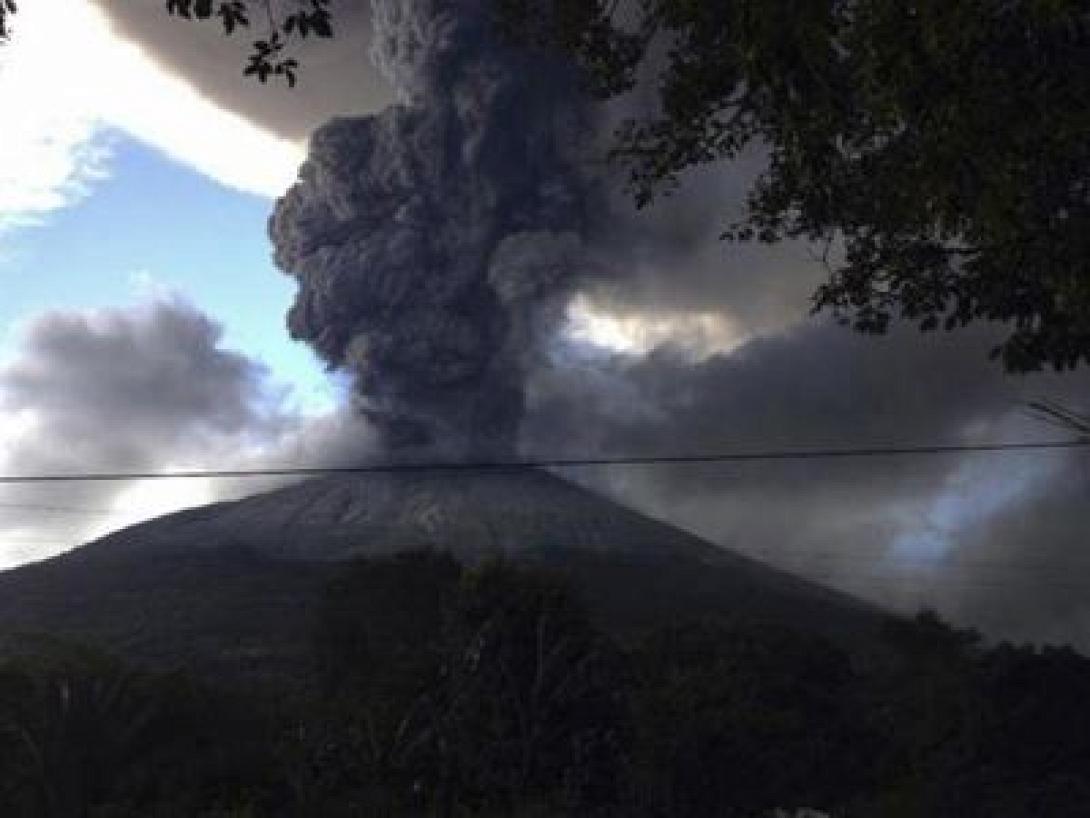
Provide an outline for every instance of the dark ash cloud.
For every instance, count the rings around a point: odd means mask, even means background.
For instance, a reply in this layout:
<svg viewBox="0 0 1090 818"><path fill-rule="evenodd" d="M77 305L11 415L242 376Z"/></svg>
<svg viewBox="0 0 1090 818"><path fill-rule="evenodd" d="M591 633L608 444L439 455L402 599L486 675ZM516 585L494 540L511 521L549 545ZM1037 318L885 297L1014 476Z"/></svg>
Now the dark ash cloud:
<svg viewBox="0 0 1090 818"><path fill-rule="evenodd" d="M928 605L997 637L1073 640L1090 648L1089 564L1073 544L1089 524L1085 454L1036 453L955 455L571 470L570 475L631 504L737 550L905 611ZM904 446L1060 438L1064 435L1026 415L1025 401L1048 394L1077 408L1090 392L1088 374L1009 377L985 359L993 334L983 328L959 335L923 335L903 326L884 339L857 336L827 322L813 321L698 362L665 347L647 356L603 355L534 373L524 434L526 449L545 456L698 454L777 449Z"/></svg>
<svg viewBox="0 0 1090 818"><path fill-rule="evenodd" d="M373 4L376 58L396 90L399 103L372 117L334 120L315 132L298 183L278 202L269 226L278 265L296 278L300 287L287 321L293 337L308 341L326 362L354 373L363 412L384 434L388 450L464 456L511 455L523 412L525 372L554 327L573 284L593 267L584 245L594 202L593 184L582 167L587 115L570 72L540 56L503 47L491 30L483 1L437 0L415 3L380 0Z"/></svg>

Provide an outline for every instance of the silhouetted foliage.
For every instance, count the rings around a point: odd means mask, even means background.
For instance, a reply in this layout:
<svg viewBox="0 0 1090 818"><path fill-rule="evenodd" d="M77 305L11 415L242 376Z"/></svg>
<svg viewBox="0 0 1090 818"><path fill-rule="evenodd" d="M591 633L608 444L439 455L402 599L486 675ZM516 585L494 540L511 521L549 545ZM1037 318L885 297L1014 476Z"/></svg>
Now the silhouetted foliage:
<svg viewBox="0 0 1090 818"><path fill-rule="evenodd" d="M153 675L132 669L119 660L82 647L51 640L26 640L0 662L0 814L17 818L71 818L75 816L193 816L205 810L274 802L282 797L274 759L268 749L272 735L256 712L232 697L217 693L181 675Z"/></svg>
<svg viewBox="0 0 1090 818"><path fill-rule="evenodd" d="M355 804L379 811L407 807L421 800L420 782L430 776L437 765L432 734L436 693L446 659L450 612L462 573L461 566L448 556L425 551L353 563L328 585L319 611L314 640L319 676L319 698L304 731L300 763L309 780L299 782L310 798L349 798Z"/></svg>
<svg viewBox="0 0 1090 818"><path fill-rule="evenodd" d="M885 816L958 815L1019 818L1042 815L1072 817L1085 813L1090 755L1087 751L1087 716L1079 701L1090 682L1090 661L1069 649L998 646L986 649L974 632L951 629L930 613L910 623L895 623L888 633L889 663L871 669L866 681L871 696L863 713L875 733L887 737L880 747L879 772L873 794L859 801L871 813Z"/></svg>
<svg viewBox="0 0 1090 818"><path fill-rule="evenodd" d="M584 812L616 802L623 728L621 699L622 669L614 648L591 625L585 611L565 584L549 573L495 561L467 573L462 583L454 616L454 649L447 676L449 718L446 727L463 787L476 805L508 809L527 803Z"/></svg>
<svg viewBox="0 0 1090 818"><path fill-rule="evenodd" d="M204 21L218 19L226 35L232 35L237 29L249 27L255 11L263 16L267 26L266 37L252 42L252 49L243 73L265 83L270 76L281 77L293 88L297 80L298 60L283 55L292 40L312 36L328 38L333 36L332 18L329 9L330 0L295 0L274 10L272 0L166 0L166 12L186 20Z"/></svg>
<svg viewBox="0 0 1090 818"><path fill-rule="evenodd" d="M329 10L329 0L298 0L274 9L272 0L166 0L165 9L168 14L188 21L219 21L225 35L233 35L237 30L249 28L255 11L262 16L267 27L264 38L252 42L251 52L243 72L247 76L254 76L264 84L270 76L282 78L292 88L297 82L298 60L285 55L292 41L310 36L328 38L333 36L332 17ZM15 0L0 0L0 46L9 39L11 32L11 19L18 10Z"/></svg>
<svg viewBox="0 0 1090 818"><path fill-rule="evenodd" d="M626 123L614 153L630 167L632 188L640 205L674 188L689 167L737 158L750 149L767 151L769 167L751 188L746 217L727 231L727 238L768 242L800 237L823 244L830 279L814 294L815 309L827 308L862 332L883 333L895 316L914 321L924 330L961 327L980 319L1010 323L1012 333L995 351L1010 369L1071 368L1090 359L1090 154L1085 136L1090 129L1090 16L1082 0L994 2L846 2L645 0L636 4L559 0L544 7L581 7L580 13L541 11L536 3L504 0L530 43L545 42L565 49L613 88L625 88L642 69L657 74L659 114Z"/></svg>
<svg viewBox="0 0 1090 818"><path fill-rule="evenodd" d="M669 627L651 635L634 654L639 680L634 689L638 787L644 792L640 802L654 805L653 814L677 816L754 816L790 804L834 804L860 783L856 768L861 745L852 724L852 672L847 655L822 641L777 628L737 628L697 622Z"/></svg>
<svg viewBox="0 0 1090 818"><path fill-rule="evenodd" d="M14 0L0 0L0 45L10 36L9 19L17 10L17 6Z"/></svg>
<svg viewBox="0 0 1090 818"><path fill-rule="evenodd" d="M953 629L932 614L890 622L880 642L855 655L814 637L778 627L697 621L668 623L623 646L593 626L569 587L550 571L494 561L466 570L446 556L425 551L346 565L328 585L314 621L315 684L306 690L277 688L220 691L177 674L152 674L86 648L40 638L0 646L0 814L17 818L111 818L427 816L619 816L631 817L822 815L844 818L1073 818L1084 814L1090 787L1090 718L1083 701L1090 686L1090 661L1069 649L985 645L974 632Z"/></svg>
<svg viewBox="0 0 1090 818"><path fill-rule="evenodd" d="M614 655L566 588L546 574L495 562L464 572L448 557L425 552L358 563L330 586L316 635L324 690L338 692L328 699L320 745L339 748L344 763L322 761L323 788L353 792L351 797L373 809L429 807L443 814L458 808L511 809L520 804L559 802L572 807L615 797L618 701Z"/></svg>
<svg viewBox="0 0 1090 818"><path fill-rule="evenodd" d="M704 816L757 816L805 804L837 816L1076 816L1082 808L1090 760L1078 696L1090 683L1090 661L1069 650L984 646L976 632L953 629L929 612L912 621L891 619L880 646L853 657L832 644L782 628L695 621L660 627L625 649L590 624L577 600L555 574L495 562L454 577L450 561L437 555L413 555L402 560L360 562L334 589L373 587L397 615L412 616L411 599L425 597L430 586L448 607L442 615L431 599L422 607L420 628L410 625L404 646L427 657L428 683L418 676L404 686L405 702L422 703L411 733L417 740L415 762L368 780L400 789L381 802L393 814ZM349 709L336 723L347 725L364 700L348 697L338 705ZM342 630L343 657L364 655L350 647L360 639ZM344 758L326 761L328 770L342 764L352 778L362 773Z"/></svg>

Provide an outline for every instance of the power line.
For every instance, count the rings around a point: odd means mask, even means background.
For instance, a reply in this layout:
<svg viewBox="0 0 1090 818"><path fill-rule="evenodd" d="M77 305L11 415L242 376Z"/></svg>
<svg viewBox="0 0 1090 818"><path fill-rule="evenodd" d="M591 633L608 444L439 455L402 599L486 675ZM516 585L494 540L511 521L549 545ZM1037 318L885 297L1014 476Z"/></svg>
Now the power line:
<svg viewBox="0 0 1090 818"><path fill-rule="evenodd" d="M629 456L582 458L556 458L488 461L423 461L378 463L343 467L286 467L261 469L185 470L166 472L107 472L23 475L0 475L0 484L60 483L171 479L280 477L300 477L345 474L424 472L499 472L535 468L567 468L613 466L690 465L743 462L796 461L883 457L1080 449L1090 447L1090 438L1073 440L879 447L741 451L698 455Z"/></svg>

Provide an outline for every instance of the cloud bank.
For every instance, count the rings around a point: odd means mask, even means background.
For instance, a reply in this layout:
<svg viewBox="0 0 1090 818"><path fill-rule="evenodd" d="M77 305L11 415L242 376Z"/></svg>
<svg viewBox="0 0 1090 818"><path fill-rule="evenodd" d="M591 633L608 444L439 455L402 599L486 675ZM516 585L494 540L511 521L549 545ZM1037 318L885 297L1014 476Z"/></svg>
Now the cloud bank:
<svg viewBox="0 0 1090 818"><path fill-rule="evenodd" d="M272 465L345 462L362 456L371 444L369 434L350 413L320 418L299 417L284 410L285 391L271 383L264 367L241 354L222 347L222 326L184 302L169 298L125 309L45 313L24 325L18 352L0 370L0 421L6 431L0 443L0 472L7 474L79 474L91 472L151 472L184 469L251 468ZM269 487L274 481L177 480L6 486L0 494L0 564L13 564L62 550L113 528L171 510Z"/></svg>
<svg viewBox="0 0 1090 818"><path fill-rule="evenodd" d="M900 610L935 607L958 620L1004 637L1071 640L1090 648L1085 551L1078 543L1090 520L1086 504L1087 452L1036 452L762 462L569 470L569 476L732 548ZM848 447L889 447L1054 439L1066 436L1026 415L1025 401L1048 394L1074 407L1084 405L1090 382L1086 374L1008 378L984 359L993 339L985 328L963 336L923 336L905 327L882 339L859 337L827 323L810 322L695 361L684 347L661 346L646 356L580 348L559 353L555 367L538 370L531 382L523 444L531 453L553 457L591 453L614 456L695 454Z"/></svg>

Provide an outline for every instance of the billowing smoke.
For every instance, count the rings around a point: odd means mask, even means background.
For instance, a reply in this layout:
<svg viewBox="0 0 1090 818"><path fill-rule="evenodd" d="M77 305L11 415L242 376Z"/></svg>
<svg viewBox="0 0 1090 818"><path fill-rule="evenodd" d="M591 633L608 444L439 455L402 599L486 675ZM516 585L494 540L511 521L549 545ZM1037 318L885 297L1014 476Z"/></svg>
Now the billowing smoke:
<svg viewBox="0 0 1090 818"><path fill-rule="evenodd" d="M390 452L417 450L456 456L507 456L513 452L525 403L524 376L560 317L573 284L590 269L585 243L595 196L582 149L588 134L588 113L571 70L502 43L492 29L482 0L373 0L375 61L395 87L399 102L374 116L335 119L313 134L308 158L294 187L278 202L269 226L278 265L297 279L300 288L287 320L292 337L308 341L331 367L347 369L355 374L359 406L382 433Z"/></svg>

